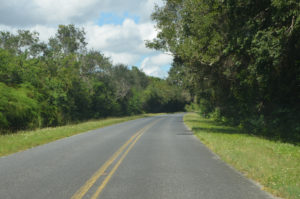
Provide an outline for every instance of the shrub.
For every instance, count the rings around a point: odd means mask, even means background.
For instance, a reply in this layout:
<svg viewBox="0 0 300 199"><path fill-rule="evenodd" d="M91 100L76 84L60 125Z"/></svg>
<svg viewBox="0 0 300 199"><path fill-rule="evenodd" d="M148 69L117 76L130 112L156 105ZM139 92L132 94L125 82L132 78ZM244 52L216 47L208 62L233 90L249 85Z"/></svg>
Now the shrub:
<svg viewBox="0 0 300 199"><path fill-rule="evenodd" d="M1 92L0 99L0 128L4 133L4 129L8 129L11 131L22 130L20 129L34 128L39 126L39 107L37 101L29 97L30 90L25 88L15 88L9 87L3 83L0 83L0 94Z"/></svg>

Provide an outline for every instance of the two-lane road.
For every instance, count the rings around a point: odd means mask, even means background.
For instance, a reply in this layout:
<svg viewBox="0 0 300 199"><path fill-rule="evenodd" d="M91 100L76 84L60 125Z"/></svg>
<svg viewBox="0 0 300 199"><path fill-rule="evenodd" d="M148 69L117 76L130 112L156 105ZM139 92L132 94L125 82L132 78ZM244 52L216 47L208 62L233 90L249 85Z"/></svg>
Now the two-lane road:
<svg viewBox="0 0 300 199"><path fill-rule="evenodd" d="M245 199L272 198L257 186L222 162L201 143L184 125L182 120L183 114L172 114L135 120L111 126L66 138L21 152L0 158L0 199L77 199L81 198L126 199L197 199L201 198L206 199L216 198L225 199Z"/></svg>

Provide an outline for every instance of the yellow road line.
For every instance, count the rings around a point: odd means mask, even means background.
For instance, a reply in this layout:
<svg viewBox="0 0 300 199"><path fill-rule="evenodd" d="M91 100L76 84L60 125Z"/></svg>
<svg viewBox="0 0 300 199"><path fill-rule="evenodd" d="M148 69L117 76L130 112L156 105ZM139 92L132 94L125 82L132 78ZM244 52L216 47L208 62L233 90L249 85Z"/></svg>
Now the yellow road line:
<svg viewBox="0 0 300 199"><path fill-rule="evenodd" d="M103 181L102 183L94 194L91 198L92 199L97 199L97 198L102 191L105 187L111 178L122 162L126 156L135 144L140 138L144 132L143 132L139 134L131 144L126 151L115 165L108 175Z"/></svg>
<svg viewBox="0 0 300 199"><path fill-rule="evenodd" d="M122 146L111 156L109 160L105 162L99 170L95 172L89 180L73 195L71 199L81 199L93 185L97 180L101 176L102 176L105 171L114 161L122 152L130 143L139 133L138 131L136 134L135 134Z"/></svg>
<svg viewBox="0 0 300 199"><path fill-rule="evenodd" d="M81 199L95 183L104 173L107 169L117 158L126 148L136 137L141 135L140 134L144 132L157 122L159 120L156 120L156 121L149 124L140 130L136 133L124 144L105 162L92 176L89 180L87 180L85 184L70 198L72 199Z"/></svg>

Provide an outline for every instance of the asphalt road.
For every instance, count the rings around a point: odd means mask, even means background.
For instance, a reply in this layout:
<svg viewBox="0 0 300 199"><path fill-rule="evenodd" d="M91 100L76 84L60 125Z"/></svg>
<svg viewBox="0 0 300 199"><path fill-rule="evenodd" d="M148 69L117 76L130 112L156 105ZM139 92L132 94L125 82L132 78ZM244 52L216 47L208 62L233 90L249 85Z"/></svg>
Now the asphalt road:
<svg viewBox="0 0 300 199"><path fill-rule="evenodd" d="M220 160L203 145L184 125L182 120L183 114L174 114L140 119L119 124L77 135L24 151L0 158L0 199L67 199L88 198L119 199L211 199L255 199L272 198L267 193L263 192L260 188Z"/></svg>

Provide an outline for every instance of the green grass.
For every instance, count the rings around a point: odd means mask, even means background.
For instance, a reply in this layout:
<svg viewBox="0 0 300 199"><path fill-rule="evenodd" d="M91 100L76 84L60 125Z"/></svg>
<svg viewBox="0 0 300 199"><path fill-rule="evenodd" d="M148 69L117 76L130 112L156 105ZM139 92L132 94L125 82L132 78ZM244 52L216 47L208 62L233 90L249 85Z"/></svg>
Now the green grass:
<svg viewBox="0 0 300 199"><path fill-rule="evenodd" d="M132 116L116 118L110 118L97 120L76 124L58 127L49 128L45 128L32 131L25 131L12 134L4 135L0 135L0 156L3 156L30 148L40 145L66 137L91 130L119 123L144 117L156 115L158 114L144 114L142 115Z"/></svg>
<svg viewBox="0 0 300 199"><path fill-rule="evenodd" d="M193 113L189 113L184 116L184 121L187 126L191 128L196 135L207 147L220 156L220 158L240 171L248 177L260 183L264 187L262 188L276 196L293 199L300 198L300 146L296 146L291 144L272 141L242 133L238 128L227 126L225 126L210 119L204 119L199 114Z"/></svg>

